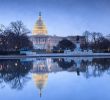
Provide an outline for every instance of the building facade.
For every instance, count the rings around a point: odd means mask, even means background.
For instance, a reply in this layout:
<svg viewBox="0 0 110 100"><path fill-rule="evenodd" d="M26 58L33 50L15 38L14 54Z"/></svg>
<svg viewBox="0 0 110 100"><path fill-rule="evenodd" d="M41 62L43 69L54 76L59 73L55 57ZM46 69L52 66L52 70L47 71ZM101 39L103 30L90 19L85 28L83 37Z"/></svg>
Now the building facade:
<svg viewBox="0 0 110 100"><path fill-rule="evenodd" d="M34 26L32 33L31 37L30 35L30 39L32 42L35 50L36 49L42 49L49 50L53 49L54 46L58 46L57 45L59 42L60 41L64 38L65 38L73 42L74 43L76 43L77 39L77 36L71 36L63 37L57 36L53 35L55 36L48 35L48 31L47 28L42 19L41 13L39 13L39 16L37 21ZM79 42L82 43L80 44L85 43L85 37L83 36L79 36Z"/></svg>

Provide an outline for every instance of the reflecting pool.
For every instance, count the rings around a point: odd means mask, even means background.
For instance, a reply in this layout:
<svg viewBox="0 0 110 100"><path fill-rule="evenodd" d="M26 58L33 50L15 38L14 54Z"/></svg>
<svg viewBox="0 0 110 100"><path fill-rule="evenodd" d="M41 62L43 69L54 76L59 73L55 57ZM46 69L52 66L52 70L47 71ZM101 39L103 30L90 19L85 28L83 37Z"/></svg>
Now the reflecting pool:
<svg viewBox="0 0 110 100"><path fill-rule="evenodd" d="M64 58L35 58L15 59L0 59L0 99L3 100L110 100L110 58L102 58L82 57L76 57L72 58L70 57L66 57Z"/></svg>

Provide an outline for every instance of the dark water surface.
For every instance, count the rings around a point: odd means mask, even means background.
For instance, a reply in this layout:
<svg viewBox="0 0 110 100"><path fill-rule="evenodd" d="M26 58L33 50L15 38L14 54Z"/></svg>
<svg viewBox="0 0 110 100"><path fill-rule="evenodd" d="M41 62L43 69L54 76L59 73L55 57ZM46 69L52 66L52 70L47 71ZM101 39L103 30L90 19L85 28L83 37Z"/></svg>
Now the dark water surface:
<svg viewBox="0 0 110 100"><path fill-rule="evenodd" d="M32 58L22 59L10 59L12 60L7 59L3 60L2 58L0 61L0 100L110 100L110 58L71 58L67 57L69 58L36 58L30 59Z"/></svg>

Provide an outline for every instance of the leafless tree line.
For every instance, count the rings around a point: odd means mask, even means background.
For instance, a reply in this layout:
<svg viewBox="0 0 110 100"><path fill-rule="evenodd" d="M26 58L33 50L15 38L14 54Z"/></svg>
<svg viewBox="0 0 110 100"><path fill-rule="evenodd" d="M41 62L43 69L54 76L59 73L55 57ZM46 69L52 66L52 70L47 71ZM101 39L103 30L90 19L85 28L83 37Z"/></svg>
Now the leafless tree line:
<svg viewBox="0 0 110 100"><path fill-rule="evenodd" d="M6 27L3 25L0 26L0 51L16 51L22 49L31 49L33 47L32 44L32 43L29 39L27 34L31 33L30 32L24 25L21 21L17 21L15 22L11 22L9 26L7 27Z"/></svg>
<svg viewBox="0 0 110 100"><path fill-rule="evenodd" d="M90 48L96 52L110 52L110 39L109 38L105 38L102 33L98 32L92 32L86 31L82 34L85 36L86 41L85 45L86 43L86 49L90 49Z"/></svg>

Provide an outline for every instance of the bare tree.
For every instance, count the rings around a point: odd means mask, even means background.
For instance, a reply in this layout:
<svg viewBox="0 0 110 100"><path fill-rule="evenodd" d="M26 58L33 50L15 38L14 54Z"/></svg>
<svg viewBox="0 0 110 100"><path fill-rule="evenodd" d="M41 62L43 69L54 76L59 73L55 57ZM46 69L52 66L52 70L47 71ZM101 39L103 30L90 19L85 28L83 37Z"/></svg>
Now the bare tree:
<svg viewBox="0 0 110 100"><path fill-rule="evenodd" d="M87 43L89 42L91 33L89 31L85 31L83 34L83 37L84 35Z"/></svg>
<svg viewBox="0 0 110 100"><path fill-rule="evenodd" d="M30 32L24 25L21 21L17 21L15 22L11 22L9 26L10 27L6 27L2 26L0 29L0 51L14 51L19 50L23 48L33 48L33 45L31 41L30 42L28 35L27 37L28 32L29 34Z"/></svg>
<svg viewBox="0 0 110 100"><path fill-rule="evenodd" d="M3 34L6 28L2 23L0 26L0 34Z"/></svg>
<svg viewBox="0 0 110 100"><path fill-rule="evenodd" d="M92 39L92 40L95 44L97 40L97 39L101 37L102 37L102 33L97 32L93 32L91 33Z"/></svg>
<svg viewBox="0 0 110 100"><path fill-rule="evenodd" d="M12 22L10 23L10 27L9 27L11 31L17 35L24 35L30 33L30 32L24 25L22 21L15 21L17 22Z"/></svg>

